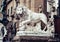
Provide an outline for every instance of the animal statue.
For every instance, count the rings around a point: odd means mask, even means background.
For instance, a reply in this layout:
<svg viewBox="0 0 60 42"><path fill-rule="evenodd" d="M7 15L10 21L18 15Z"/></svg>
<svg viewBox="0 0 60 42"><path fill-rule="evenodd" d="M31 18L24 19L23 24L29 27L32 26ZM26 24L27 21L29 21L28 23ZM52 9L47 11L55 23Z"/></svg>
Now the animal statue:
<svg viewBox="0 0 60 42"><path fill-rule="evenodd" d="M17 33L18 36L20 33L24 33L24 31L28 31L29 32L30 31L31 32L31 31L37 32L37 31L43 32L43 33L48 33L50 36L51 30L49 29L48 22L47 22L47 18L46 15L44 13L36 13L36 12L33 12L30 10L28 8L22 5L20 5L16 7L16 13L18 15L18 17L20 17L20 20L19 20L19 31ZM41 21L45 24L45 26L43 30L41 30ZM47 30L46 30L47 29ZM45 30L46 30L46 31Z"/></svg>
<svg viewBox="0 0 60 42"><path fill-rule="evenodd" d="M24 14L23 13L27 14L27 19L21 22L20 25L22 25L29 22L36 23L38 23L40 27L37 28L41 28L40 23L38 22L42 21L45 25L47 28L47 18L45 14L43 13L39 13L33 12L26 7L22 5L20 7L19 5L16 9L16 14L20 14L20 16ZM45 27L44 29L46 29ZM24 16L24 18L25 18L25 17Z"/></svg>

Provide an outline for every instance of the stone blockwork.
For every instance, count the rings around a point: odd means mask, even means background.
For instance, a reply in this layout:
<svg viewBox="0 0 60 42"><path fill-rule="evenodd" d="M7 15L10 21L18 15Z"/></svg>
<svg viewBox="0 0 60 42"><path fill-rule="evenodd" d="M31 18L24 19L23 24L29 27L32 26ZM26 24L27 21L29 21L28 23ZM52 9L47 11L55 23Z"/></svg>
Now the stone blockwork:
<svg viewBox="0 0 60 42"><path fill-rule="evenodd" d="M39 9L39 5L42 5L43 12L46 13L47 5L47 0L20 0L20 4L18 5L22 4L20 5L25 5L26 6L30 9L35 12L39 12L38 9Z"/></svg>

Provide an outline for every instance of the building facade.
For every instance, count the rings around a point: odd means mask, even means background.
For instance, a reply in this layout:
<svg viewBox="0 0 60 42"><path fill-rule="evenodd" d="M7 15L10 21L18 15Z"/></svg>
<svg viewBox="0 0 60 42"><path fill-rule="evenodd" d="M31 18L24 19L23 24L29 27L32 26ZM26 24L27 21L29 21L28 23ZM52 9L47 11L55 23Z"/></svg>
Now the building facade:
<svg viewBox="0 0 60 42"><path fill-rule="evenodd" d="M2 11L3 7L3 1L5 0L0 0L0 21L2 21L3 17Z"/></svg>
<svg viewBox="0 0 60 42"><path fill-rule="evenodd" d="M7 0L6 3L7 7L6 8L6 14L10 16L12 15L15 8L19 5L24 5L32 11L35 12L39 13L39 8L40 4L42 7L42 11L46 14L47 10L47 0ZM10 18L9 19L10 21ZM17 24L17 26L18 26L18 25Z"/></svg>
<svg viewBox="0 0 60 42"><path fill-rule="evenodd" d="M42 7L42 9L45 14L46 12L47 6L46 8L47 4L47 2L46 4L47 0L19 0L19 2L21 5L25 5L27 7L31 10L35 12L39 12L39 9L38 11L40 4Z"/></svg>
<svg viewBox="0 0 60 42"><path fill-rule="evenodd" d="M30 9L31 11L35 12L39 12L39 7L41 4L42 8L42 10L45 14L47 11L47 0L13 0L8 4L7 5L7 9L6 7L7 11L7 14L12 14L13 9L17 6L20 5L24 5ZM7 0L7 2L8 2L8 1Z"/></svg>
<svg viewBox="0 0 60 42"><path fill-rule="evenodd" d="M11 0L10 2L7 0L7 4L6 11L8 16L9 14L9 16L13 13L13 9L16 7L16 3L15 0Z"/></svg>

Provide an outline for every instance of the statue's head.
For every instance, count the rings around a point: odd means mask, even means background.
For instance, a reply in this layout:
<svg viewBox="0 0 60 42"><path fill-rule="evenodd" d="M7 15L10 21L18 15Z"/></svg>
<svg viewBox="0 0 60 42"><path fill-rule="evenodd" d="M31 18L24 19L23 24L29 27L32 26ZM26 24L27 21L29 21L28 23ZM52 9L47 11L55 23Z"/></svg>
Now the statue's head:
<svg viewBox="0 0 60 42"><path fill-rule="evenodd" d="M26 11L26 7L22 5L20 5L16 7L16 14L23 14L24 11Z"/></svg>

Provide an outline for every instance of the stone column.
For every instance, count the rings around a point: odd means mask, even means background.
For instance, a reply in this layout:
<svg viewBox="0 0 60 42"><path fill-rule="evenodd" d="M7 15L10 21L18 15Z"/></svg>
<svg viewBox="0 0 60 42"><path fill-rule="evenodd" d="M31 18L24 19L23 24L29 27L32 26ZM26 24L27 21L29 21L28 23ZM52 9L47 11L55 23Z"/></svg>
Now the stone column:
<svg viewBox="0 0 60 42"><path fill-rule="evenodd" d="M20 5L24 5L24 0L20 0Z"/></svg>
<svg viewBox="0 0 60 42"><path fill-rule="evenodd" d="M29 0L26 0L26 5L29 9Z"/></svg>
<svg viewBox="0 0 60 42"><path fill-rule="evenodd" d="M35 0L32 0L31 3L31 10L34 11L34 8Z"/></svg>

